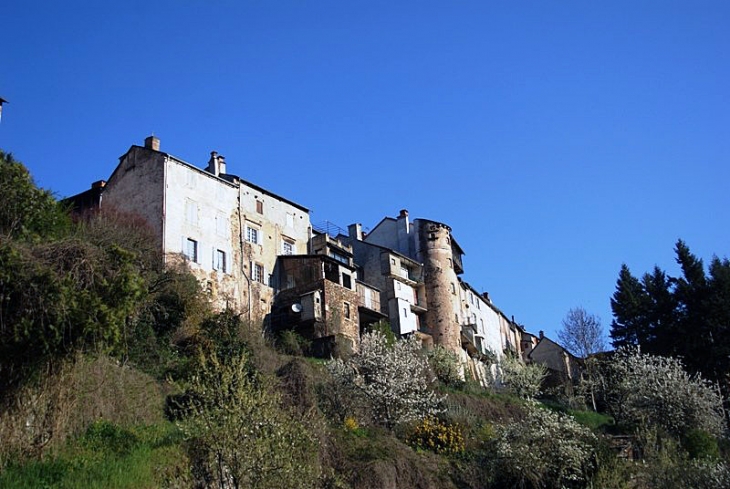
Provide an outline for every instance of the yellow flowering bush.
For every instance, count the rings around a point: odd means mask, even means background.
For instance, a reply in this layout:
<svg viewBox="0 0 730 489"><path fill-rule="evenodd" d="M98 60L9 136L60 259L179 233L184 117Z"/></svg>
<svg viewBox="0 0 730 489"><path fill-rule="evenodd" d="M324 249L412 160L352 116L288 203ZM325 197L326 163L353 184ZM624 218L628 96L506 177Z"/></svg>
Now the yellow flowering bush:
<svg viewBox="0 0 730 489"><path fill-rule="evenodd" d="M432 417L426 417L415 426L413 430L407 437L407 442L410 446L435 452L441 454L459 454L464 452L465 448L464 436L460 426L444 422Z"/></svg>
<svg viewBox="0 0 730 489"><path fill-rule="evenodd" d="M353 432L359 429L359 425L357 421L354 417L349 416L345 418L344 422L344 426L347 431L349 431Z"/></svg>

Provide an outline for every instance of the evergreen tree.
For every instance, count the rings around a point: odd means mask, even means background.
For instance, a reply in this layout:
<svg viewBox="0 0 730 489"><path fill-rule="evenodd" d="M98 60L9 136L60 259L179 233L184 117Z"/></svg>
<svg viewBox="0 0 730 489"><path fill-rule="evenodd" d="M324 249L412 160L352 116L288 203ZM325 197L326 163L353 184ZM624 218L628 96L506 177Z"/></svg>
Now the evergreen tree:
<svg viewBox="0 0 730 489"><path fill-rule="evenodd" d="M692 253L686 244L680 239L675 246L676 260L681 270L681 277L671 277L657 267L650 273L645 274L640 281L632 275L626 265L622 266L611 303L614 319L611 325L610 337L615 348L631 345L639 346L646 353L681 358L691 372L703 374L706 378L720 383L726 395L730 394L730 277L730 261L714 257L707 273L702 260Z"/></svg>
<svg viewBox="0 0 730 489"><path fill-rule="evenodd" d="M614 318L611 324L610 335L614 349L625 346L646 346L648 339L648 324L645 316L649 299L641 282L632 275L627 265L623 263L616 286L616 290L611 299L611 306Z"/></svg>

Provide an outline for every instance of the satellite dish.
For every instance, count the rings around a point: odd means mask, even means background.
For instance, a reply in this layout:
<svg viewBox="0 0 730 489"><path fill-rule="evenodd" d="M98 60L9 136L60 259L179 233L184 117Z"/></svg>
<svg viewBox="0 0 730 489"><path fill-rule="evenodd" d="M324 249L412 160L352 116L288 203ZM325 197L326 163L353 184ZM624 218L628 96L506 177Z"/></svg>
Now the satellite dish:
<svg viewBox="0 0 730 489"><path fill-rule="evenodd" d="M293 303L295 304L292 304L291 308L293 312L298 313L302 312L303 309L301 304L297 303Z"/></svg>

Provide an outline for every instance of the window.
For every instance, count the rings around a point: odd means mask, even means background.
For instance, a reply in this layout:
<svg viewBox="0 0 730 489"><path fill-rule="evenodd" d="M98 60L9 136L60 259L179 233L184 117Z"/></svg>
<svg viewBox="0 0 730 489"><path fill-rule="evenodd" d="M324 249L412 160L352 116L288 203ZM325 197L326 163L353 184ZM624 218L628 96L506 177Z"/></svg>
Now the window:
<svg viewBox="0 0 730 489"><path fill-rule="evenodd" d="M350 319L351 317L350 304L346 302L344 302L344 314L345 318Z"/></svg>
<svg viewBox="0 0 730 489"><path fill-rule="evenodd" d="M256 202L256 212L260 214L263 214L263 203L262 201L257 199Z"/></svg>
<svg viewBox="0 0 730 489"><path fill-rule="evenodd" d="M216 216L216 233L218 236L225 237L228 235L228 220L223 213L218 213Z"/></svg>
<svg viewBox="0 0 730 489"><path fill-rule="evenodd" d="M349 258L345 255L333 250L329 250L328 256L340 262L345 264L349 264Z"/></svg>
<svg viewBox="0 0 730 489"><path fill-rule="evenodd" d="M448 260L449 268L453 268L453 260L450 258L448 258Z"/></svg>
<svg viewBox="0 0 730 489"><path fill-rule="evenodd" d="M351 289L351 277L349 274L343 273L342 276L342 286L348 289Z"/></svg>
<svg viewBox="0 0 730 489"><path fill-rule="evenodd" d="M186 221L188 224L197 225L198 223L198 210L197 203L189 199L186 199Z"/></svg>
<svg viewBox="0 0 730 489"><path fill-rule="evenodd" d="M251 270L251 279L255 282L264 283L264 268L262 264L256 263L252 263Z"/></svg>
<svg viewBox="0 0 730 489"><path fill-rule="evenodd" d="M282 248L282 254L285 255L293 255L294 253L294 243L287 241L283 241Z"/></svg>
<svg viewBox="0 0 730 489"><path fill-rule="evenodd" d="M198 242L190 238L187 238L184 243L184 247L183 252L184 256L189 260L193 262L198 262Z"/></svg>
<svg viewBox="0 0 730 489"><path fill-rule="evenodd" d="M213 269L225 273L227 272L226 259L226 254L224 251L216 249L213 256Z"/></svg>
<svg viewBox="0 0 730 489"><path fill-rule="evenodd" d="M246 240L251 243L258 244L259 244L259 230L255 228L248 226L246 228Z"/></svg>
<svg viewBox="0 0 730 489"><path fill-rule="evenodd" d="M454 283L449 284L451 285L451 290L452 294L456 294L456 288Z"/></svg>

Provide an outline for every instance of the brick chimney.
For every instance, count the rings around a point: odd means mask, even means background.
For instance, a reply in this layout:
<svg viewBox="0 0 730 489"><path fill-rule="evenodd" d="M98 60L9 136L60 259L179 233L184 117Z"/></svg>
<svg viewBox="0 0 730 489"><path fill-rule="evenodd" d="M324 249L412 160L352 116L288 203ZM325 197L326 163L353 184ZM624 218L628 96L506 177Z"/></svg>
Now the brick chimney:
<svg viewBox="0 0 730 489"><path fill-rule="evenodd" d="M156 137L153 134L145 139L144 146L146 149L150 149L155 151L159 151L160 149L160 139Z"/></svg>

